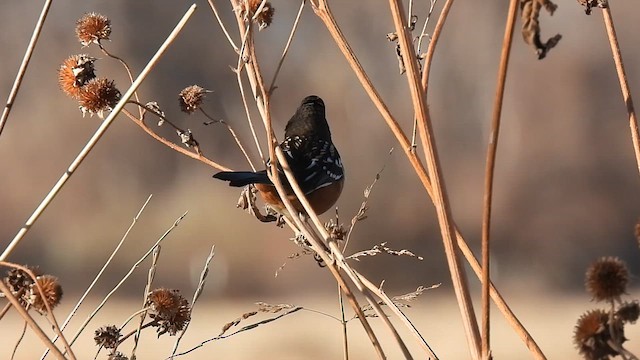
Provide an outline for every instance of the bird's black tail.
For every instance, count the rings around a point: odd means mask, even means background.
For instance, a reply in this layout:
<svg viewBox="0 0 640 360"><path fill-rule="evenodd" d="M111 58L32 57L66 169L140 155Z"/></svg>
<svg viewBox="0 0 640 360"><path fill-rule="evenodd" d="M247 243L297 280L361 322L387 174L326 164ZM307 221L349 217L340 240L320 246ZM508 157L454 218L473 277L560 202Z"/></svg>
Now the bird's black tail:
<svg viewBox="0 0 640 360"><path fill-rule="evenodd" d="M257 172L245 171L225 171L216 173L213 177L217 179L228 181L230 186L238 187L242 187L251 184L273 184L270 180L267 175L266 170Z"/></svg>

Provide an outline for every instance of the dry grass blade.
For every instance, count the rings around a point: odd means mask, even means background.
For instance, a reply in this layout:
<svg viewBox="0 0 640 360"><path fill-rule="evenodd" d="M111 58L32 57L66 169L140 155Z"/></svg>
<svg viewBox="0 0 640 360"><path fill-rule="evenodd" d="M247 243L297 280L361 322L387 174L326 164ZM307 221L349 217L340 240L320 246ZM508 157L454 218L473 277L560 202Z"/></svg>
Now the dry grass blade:
<svg viewBox="0 0 640 360"><path fill-rule="evenodd" d="M46 0L43 6L42 10L22 61L12 87L1 117L0 118L0 136L2 133L18 93L32 55L35 48L53 0Z"/></svg>
<svg viewBox="0 0 640 360"><path fill-rule="evenodd" d="M400 250L394 250L386 246L387 242L384 242L376 245L371 249L357 252L345 258L348 259L359 261L361 257L374 256L384 253L395 256L405 256L414 257L418 260L423 260L424 258L416 255L412 252L408 250L404 249Z"/></svg>
<svg viewBox="0 0 640 360"><path fill-rule="evenodd" d="M552 16L557 7L557 6L549 0L523 0L519 3L522 10L522 33L524 41L533 47L539 59L543 59L545 57L549 50L556 46L562 37L559 33L548 39L545 43L541 39L541 31L539 21L539 14L542 7L544 7Z"/></svg>
<svg viewBox="0 0 640 360"><path fill-rule="evenodd" d="M215 246L212 246L209 254L205 262L205 264L200 276L197 287L192 298L191 305L191 312L203 291L209 271L211 262L215 255ZM181 340L189 327L191 320L185 326L176 340L174 347L172 351L172 357L175 356Z"/></svg>
<svg viewBox="0 0 640 360"><path fill-rule="evenodd" d="M142 83L184 27L196 9L196 5L194 3L185 14L164 42L144 68L128 90L122 95L121 99L84 147L61 177L41 202L1 255L0 256L0 261L4 261L12 252L48 206L91 151L106 132L119 113L123 110L128 100Z"/></svg>
<svg viewBox="0 0 640 360"><path fill-rule="evenodd" d="M182 356L190 353L202 347L208 343L218 340L225 339L243 332L254 329L262 325L265 325L272 322L294 313L303 309L302 307L296 307L274 317L261 321L245 326L234 332L230 333L226 335L220 335L210 339L203 341L196 346L186 351L177 354L164 360L168 360L174 357ZM250 316L256 315L253 313L246 313L249 314L253 314Z"/></svg>

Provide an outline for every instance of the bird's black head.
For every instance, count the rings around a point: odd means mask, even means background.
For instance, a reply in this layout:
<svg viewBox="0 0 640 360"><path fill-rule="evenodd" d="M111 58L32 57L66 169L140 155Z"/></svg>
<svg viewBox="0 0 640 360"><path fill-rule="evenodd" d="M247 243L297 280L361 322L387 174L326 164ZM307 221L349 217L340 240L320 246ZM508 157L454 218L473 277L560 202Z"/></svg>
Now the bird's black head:
<svg viewBox="0 0 640 360"><path fill-rule="evenodd" d="M319 96L312 95L304 98L301 104L287 124L285 130L285 137L300 136L307 136L311 135L320 137L329 140L331 137L330 131L325 116L325 106L323 101Z"/></svg>

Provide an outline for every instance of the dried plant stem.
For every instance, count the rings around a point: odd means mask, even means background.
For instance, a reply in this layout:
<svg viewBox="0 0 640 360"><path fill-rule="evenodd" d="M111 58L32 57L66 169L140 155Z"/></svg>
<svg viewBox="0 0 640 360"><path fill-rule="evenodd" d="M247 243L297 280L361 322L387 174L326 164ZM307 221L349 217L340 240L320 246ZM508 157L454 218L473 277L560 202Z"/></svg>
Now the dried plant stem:
<svg viewBox="0 0 640 360"><path fill-rule="evenodd" d="M134 81L134 78L131 69L127 63L121 58L117 56L112 54L100 43L98 43L98 45L101 51L107 56L118 61L124 68L127 73L128 76L131 83L135 82ZM133 96L139 105L140 101L137 92L133 92ZM144 112L143 108L139 106L139 113L140 117L142 117Z"/></svg>
<svg viewBox="0 0 640 360"><path fill-rule="evenodd" d="M343 360L349 360L349 350L348 333L347 322L345 314L344 301L343 296L343 292L340 286L338 286L338 294L339 306L341 315L340 320L342 329L343 349Z"/></svg>
<svg viewBox="0 0 640 360"><path fill-rule="evenodd" d="M20 315L27 323L35 333L42 342L42 343L46 345L49 350L53 352L57 359L66 360L65 356L62 353L53 343L35 321L27 311L24 307L22 307L19 301L11 292L4 282L0 280L0 292L4 293L6 297Z"/></svg>
<svg viewBox="0 0 640 360"><path fill-rule="evenodd" d="M363 87L380 113L401 146L405 154L429 196L433 197L432 187L423 165L413 152L409 140L395 119L390 113L388 109L343 35L330 10L324 1L317 0L319 3L313 3L314 12L323 22ZM512 311L497 289L491 284L491 296L500 311L536 359L546 359L538 345ZM457 244L478 277L481 278L481 267L473 253L460 233L456 232ZM435 47L437 36L443 24L442 16L446 14L453 0L447 0L433 35L430 47ZM425 73L427 68L425 65Z"/></svg>
<svg viewBox="0 0 640 360"><path fill-rule="evenodd" d="M425 92L425 96L429 95L428 94L428 89L429 77L435 49L437 45L445 23L454 0L446 0L439 17L435 27L431 38L429 44L425 58L422 74L421 84Z"/></svg>
<svg viewBox="0 0 640 360"><path fill-rule="evenodd" d="M0 118L0 135L1 135L18 93L31 58L42 30L45 21L52 3L52 0L45 0L41 13L37 22L31 38L15 79L11 90L7 100L1 117Z"/></svg>
<svg viewBox="0 0 640 360"><path fill-rule="evenodd" d="M180 145L176 144L169 140L159 135L153 131L150 127L146 125L142 119L138 118L127 110L122 108L122 113L129 117L132 121L148 134L159 142L176 151L191 158L199 161L213 168L223 171L229 171L230 169L225 166L215 162L205 156L199 152L193 152L188 150L184 148Z"/></svg>
<svg viewBox="0 0 640 360"><path fill-rule="evenodd" d="M0 256L0 261L4 261L11 253L23 238L73 174L105 133L116 117L124 108L126 103L148 75L186 24L189 19L196 9L196 5L193 4L173 30L127 91L123 94L121 99L74 160L65 172L41 202L1 255Z"/></svg>
<svg viewBox="0 0 640 360"><path fill-rule="evenodd" d="M14 347L10 358L11 360L15 359L15 355L17 351L20 344L24 338L24 337L26 333L27 326L27 322L25 321L22 328L19 338L18 338Z"/></svg>
<svg viewBox="0 0 640 360"><path fill-rule="evenodd" d="M611 4L606 8L602 9L603 16L606 29L609 40L616 69L618 76L623 97L628 113L630 130L637 164L640 173L640 134L637 117L635 111L632 98L623 63L620 49L613 21L612 13L610 8Z"/></svg>
<svg viewBox="0 0 640 360"><path fill-rule="evenodd" d="M483 204L482 229L482 297L482 356L483 360L489 360L491 356L490 340L490 235L493 191L495 164L498 144L502 110L507 72L511 49L513 35L519 0L511 0L510 2L503 41L495 95L493 107L493 113L486 157L485 178Z"/></svg>
<svg viewBox="0 0 640 360"><path fill-rule="evenodd" d="M435 206L443 240L454 289L463 321L472 358L479 359L481 347L478 327L469 291L464 267L459 257L458 249L454 242L455 232L450 207L444 182L441 172L441 167L427 106L425 93L420 82L418 65L410 34L405 25L406 19L402 5L399 0L389 0L390 7L403 57L405 67L414 108L418 122L418 127L429 174L434 194L433 202Z"/></svg>
<svg viewBox="0 0 640 360"><path fill-rule="evenodd" d="M144 308L147 304L147 296L151 291L151 287L156 274L157 266L162 247L159 244L153 248L152 259L143 293L143 298L142 307ZM136 353L139 342L140 336L147 313L146 311L140 313L140 320L137 328L135 332L134 340L134 344L129 357L131 360L136 358L135 352Z"/></svg>
<svg viewBox="0 0 640 360"><path fill-rule="evenodd" d="M128 229L127 229L117 245L103 266L77 302L61 326L61 330L65 330L67 325L76 313L79 308L100 278L101 278L106 269L110 264L115 256L123 245L129 234L137 222L139 218L151 199L152 195L150 195L140 209L134 218ZM58 338L58 335L53 340L54 343ZM44 359L46 353L40 358Z"/></svg>

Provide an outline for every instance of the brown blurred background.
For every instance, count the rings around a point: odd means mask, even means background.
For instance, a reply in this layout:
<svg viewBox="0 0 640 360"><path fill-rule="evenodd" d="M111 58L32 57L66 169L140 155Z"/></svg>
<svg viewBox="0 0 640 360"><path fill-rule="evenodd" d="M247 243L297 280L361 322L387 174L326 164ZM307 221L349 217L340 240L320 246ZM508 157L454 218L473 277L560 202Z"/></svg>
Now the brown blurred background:
<svg viewBox="0 0 640 360"><path fill-rule="evenodd" d="M505 294L526 302L515 308L525 312L535 310L538 296L551 304L573 295L578 303L566 306L573 320L591 305L583 289L584 269L599 256L616 255L627 261L632 273L637 273L639 253L632 229L640 216L639 181L626 115L600 12L588 17L576 2L560 2L554 17L541 13L543 39L561 32L563 40L541 62L521 39L518 22L508 78L496 173L492 240L494 281ZM190 213L164 243L156 283L191 294L210 246L216 245L216 256L204 297L213 303L237 299L249 310L253 301L271 298L276 302L290 302L301 294L325 299L336 291L331 278L309 258L286 260L297 248L288 241L289 231L260 223L234 206L240 192L210 178L214 170L162 146L124 117L119 118L8 260L34 265L60 277L70 303L88 285L149 194L155 195L95 296L109 290L139 257L185 210ZM391 248L412 250L425 260L380 256L355 265L376 282L385 279L388 293L408 293L419 285L444 284L429 295L454 302L435 213L400 148L388 157L387 152L398 145L318 18L307 7L278 81L272 108L278 136L299 102L305 95L316 94L324 98L333 135L347 169L347 182L339 206L341 222L348 224L363 200L363 191L382 167L386 167L370 198L368 219L357 225L349 248L355 252L386 241ZM13 110L0 141L0 249L8 243L101 123L97 117L83 119L75 103L58 90L56 70L67 56L86 52L99 58L96 75L114 79L123 93L127 89L127 76L117 62L103 56L95 47L82 49L74 34L75 21L86 12L98 11L112 20L113 34L105 46L139 72L190 5L187 1L57 1L53 6ZM430 87L429 102L454 218L471 247L479 249L485 151L507 4L458 1L453 7L434 58ZM234 73L230 69L237 61L205 1L198 1L199 10L139 90L142 102L157 101L170 119L193 132L209 157L237 170L249 167L226 130L220 126L204 126L201 114L188 116L178 110L177 93L193 83L212 90L203 106L208 112L231 123L256 160ZM410 132L412 115L405 76L399 76L394 46L384 36L394 30L386 2L333 2L333 9L351 45L396 118ZM0 98L6 99L41 8L41 2L7 1L0 4ZM274 24L255 36L265 79L271 79L299 4L275 0ZM632 91L640 89L637 7L628 2L615 3L613 11ZM118 296L139 301L146 277L146 264L132 276ZM216 2L234 39L238 38L232 11L225 1ZM429 3L415 2L420 28ZM561 329L569 355L572 322ZM444 1L437 5L428 28L432 31ZM458 323L460 319L453 306L446 319ZM273 274L284 261L288 265L276 279ZM476 279L470 274L471 282L479 294ZM226 318L230 321L240 313L231 312ZM225 319L213 324L216 331Z"/></svg>

